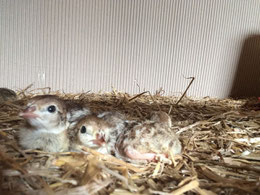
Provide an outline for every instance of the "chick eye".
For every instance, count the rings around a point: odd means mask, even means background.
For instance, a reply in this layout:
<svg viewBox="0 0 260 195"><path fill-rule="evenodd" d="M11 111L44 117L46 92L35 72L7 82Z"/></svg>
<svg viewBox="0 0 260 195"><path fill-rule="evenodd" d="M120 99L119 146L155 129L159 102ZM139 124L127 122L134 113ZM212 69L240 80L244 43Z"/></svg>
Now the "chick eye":
<svg viewBox="0 0 260 195"><path fill-rule="evenodd" d="M82 126L80 130L81 133L86 133L86 127L84 126Z"/></svg>
<svg viewBox="0 0 260 195"><path fill-rule="evenodd" d="M56 111L56 107L53 105L52 105L47 108L48 112L53 113Z"/></svg>

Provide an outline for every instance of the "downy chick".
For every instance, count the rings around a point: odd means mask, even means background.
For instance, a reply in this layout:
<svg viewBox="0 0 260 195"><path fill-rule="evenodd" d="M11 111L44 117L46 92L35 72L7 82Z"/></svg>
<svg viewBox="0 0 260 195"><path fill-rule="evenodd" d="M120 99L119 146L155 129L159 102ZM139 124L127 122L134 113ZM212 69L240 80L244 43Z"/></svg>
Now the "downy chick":
<svg viewBox="0 0 260 195"><path fill-rule="evenodd" d="M20 116L26 120L26 126L20 129L19 134L19 141L20 145L26 149L40 149L49 152L57 152L64 151L68 150L69 144L69 140L67 136L67 128L69 127L69 123L67 119L67 114L66 105L63 100L56 96L52 95L42 95L32 98L28 103L26 109L20 112Z"/></svg>
<svg viewBox="0 0 260 195"><path fill-rule="evenodd" d="M124 129L128 122L126 119L125 115L122 114L118 112L104 112L102 113L101 113L97 116L88 116L82 119L78 125L77 126L77 136L79 141L80 139L80 143L88 147L97 149L100 152L105 154L108 153L114 155L115 153L115 147L116 141L119 135ZM94 144L93 146L93 143L100 143L98 144Z"/></svg>
<svg viewBox="0 0 260 195"><path fill-rule="evenodd" d="M121 134L120 135L116 143L116 156L126 161L137 163L143 163L148 161L159 160L163 161L167 163L172 163L168 158L171 154L174 155L181 153L181 144L178 138L175 134L171 129L171 119L169 115L164 112L157 112L152 115L151 120L148 120L130 127Z"/></svg>
<svg viewBox="0 0 260 195"><path fill-rule="evenodd" d="M76 138L72 146L76 150L78 145L83 145L90 148L95 149L99 152L106 154L108 153L107 146L104 139L104 135L111 131L111 126L107 122L100 118L94 115L90 115L81 119L77 125L76 126Z"/></svg>

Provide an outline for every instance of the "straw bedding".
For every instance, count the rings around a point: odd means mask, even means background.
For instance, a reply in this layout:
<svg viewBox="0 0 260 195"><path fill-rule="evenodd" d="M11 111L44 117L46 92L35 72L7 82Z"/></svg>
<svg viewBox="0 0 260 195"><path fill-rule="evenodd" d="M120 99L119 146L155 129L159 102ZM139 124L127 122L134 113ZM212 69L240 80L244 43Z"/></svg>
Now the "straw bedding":
<svg viewBox="0 0 260 195"><path fill-rule="evenodd" d="M138 166L124 162L112 156L100 154L92 149L82 147L85 153L68 152L62 153L50 153L34 150L23 150L17 143L17 132L23 123L22 119L18 117L18 113L28 98L36 94L49 93L44 91L31 93L23 91L19 92L18 101L1 103L0 116L0 148L1 194L56 194L60 195L71 194L75 195L90 194L184 194L260 194L260 107L256 100L236 100L226 99L222 100L210 98L194 99L184 97L176 106L177 97L162 96L159 92L152 96L147 93L140 94L135 96L115 91L108 93L101 93L65 94L57 92L53 93L65 99L75 99L87 103L93 112L117 110L126 114L128 118L139 121L146 120L151 112L161 110L170 113L173 123L172 130L178 133L183 146L182 155L173 157L173 165L166 165L159 163L150 163L146 165Z"/></svg>

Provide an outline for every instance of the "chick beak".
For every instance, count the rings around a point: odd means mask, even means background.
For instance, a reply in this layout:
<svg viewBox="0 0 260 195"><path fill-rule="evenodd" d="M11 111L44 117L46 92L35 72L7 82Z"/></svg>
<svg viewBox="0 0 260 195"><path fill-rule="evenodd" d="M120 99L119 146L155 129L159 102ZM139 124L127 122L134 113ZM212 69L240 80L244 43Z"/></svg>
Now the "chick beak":
<svg viewBox="0 0 260 195"><path fill-rule="evenodd" d="M20 116L26 119L36 118L39 116L33 112L36 111L36 106L30 106L26 108L26 109L19 113L19 117Z"/></svg>
<svg viewBox="0 0 260 195"><path fill-rule="evenodd" d="M94 142L93 143L101 146L104 142L105 144L105 141L103 137L102 135L101 137L101 135L97 133L96 135L96 139L92 141Z"/></svg>

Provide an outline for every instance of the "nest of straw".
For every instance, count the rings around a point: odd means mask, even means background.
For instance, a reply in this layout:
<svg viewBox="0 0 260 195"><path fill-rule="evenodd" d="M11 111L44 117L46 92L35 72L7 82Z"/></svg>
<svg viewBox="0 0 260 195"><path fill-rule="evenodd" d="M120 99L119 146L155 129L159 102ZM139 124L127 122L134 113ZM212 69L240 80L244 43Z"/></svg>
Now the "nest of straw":
<svg viewBox="0 0 260 195"><path fill-rule="evenodd" d="M175 158L173 165L165 165L161 163L150 163L146 165L138 166L124 162L109 155L103 155L88 148L83 148L87 153L66 152L62 153L50 153L34 150L24 150L18 145L17 132L24 121L17 116L20 109L31 96L42 93L38 92L34 94L22 91L17 101L1 103L0 118L0 172L1 194L71 194L75 195L86 194L195 194L256 194L260 192L260 105L252 100L236 100L226 99L222 100L210 98L194 99L184 97L177 105L178 97L163 96L158 93L154 95L140 94L135 96L115 91L109 93L95 94L91 93L75 94L53 93L65 99L76 99L88 104L92 111L96 112L116 110L126 114L128 118L140 121L147 119L151 112L160 110L170 113L173 123L172 130L178 133L183 146L183 154Z"/></svg>

